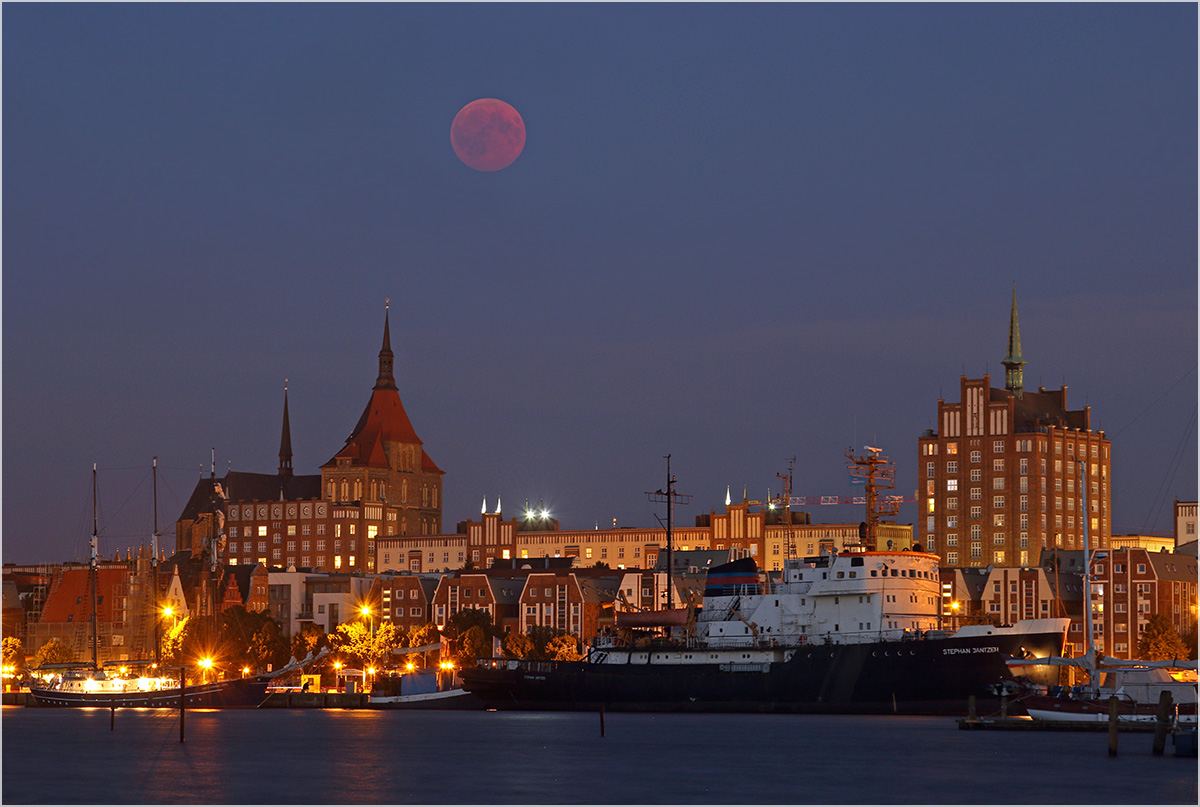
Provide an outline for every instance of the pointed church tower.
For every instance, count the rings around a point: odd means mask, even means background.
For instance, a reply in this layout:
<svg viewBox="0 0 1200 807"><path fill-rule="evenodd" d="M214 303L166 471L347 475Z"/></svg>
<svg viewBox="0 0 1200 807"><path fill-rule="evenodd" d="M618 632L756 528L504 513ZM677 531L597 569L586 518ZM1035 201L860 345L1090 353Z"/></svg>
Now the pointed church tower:
<svg viewBox="0 0 1200 807"><path fill-rule="evenodd" d="M394 374L394 356L390 343L390 307L385 305L385 323L382 345L378 355L378 374L368 402L343 448L321 467L323 498L329 502L359 506L384 504L399 511L381 534L418 535L439 533L441 528L441 487L443 473L426 453L401 401ZM368 553L374 552L373 540L369 535L367 543Z"/></svg>
<svg viewBox="0 0 1200 807"><path fill-rule="evenodd" d="M397 390L393 371L394 355L390 346L389 315L390 304L385 303L385 325L382 346L379 355L379 371L374 390Z"/></svg>
<svg viewBox="0 0 1200 807"><path fill-rule="evenodd" d="M1008 354L1002 363L1005 368L1005 388L1018 398L1023 398L1023 366L1026 362L1022 359L1017 306L1014 282L1011 309L1008 342Z"/></svg>
<svg viewBox="0 0 1200 807"><path fill-rule="evenodd" d="M279 477L289 477L293 476L292 461L293 456L291 444L289 414L288 409L287 381L285 378L285 395L281 441L279 453L279 464L278 473Z"/></svg>

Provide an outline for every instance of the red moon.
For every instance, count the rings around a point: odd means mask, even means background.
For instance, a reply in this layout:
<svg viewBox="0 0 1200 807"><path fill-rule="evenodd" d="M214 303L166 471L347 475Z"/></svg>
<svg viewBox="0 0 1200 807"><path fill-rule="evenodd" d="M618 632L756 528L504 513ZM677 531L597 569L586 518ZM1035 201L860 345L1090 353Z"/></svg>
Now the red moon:
<svg viewBox="0 0 1200 807"><path fill-rule="evenodd" d="M522 151L526 137L524 122L519 114L511 105L497 99L485 98L473 101L462 108L454 118L451 128L451 142L455 153L462 162L473 169L488 172L501 170L514 162Z"/></svg>

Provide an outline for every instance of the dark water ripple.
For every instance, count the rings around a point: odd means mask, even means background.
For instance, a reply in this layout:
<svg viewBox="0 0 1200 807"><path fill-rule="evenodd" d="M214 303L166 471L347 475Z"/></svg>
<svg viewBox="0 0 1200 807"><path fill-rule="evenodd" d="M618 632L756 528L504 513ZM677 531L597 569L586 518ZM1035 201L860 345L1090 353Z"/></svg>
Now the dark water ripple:
<svg viewBox="0 0 1200 807"><path fill-rule="evenodd" d="M961 732L951 718L816 716L606 714L604 738L596 713L376 712L364 710L236 710L187 713L185 743L179 743L178 713L152 710L119 710L113 732L107 710L62 710L4 707L1 720L3 803L410 804L576 803L791 804L1197 804L1197 765L1189 759L1151 754L1151 734L1121 734L1119 756L1108 758L1106 733Z"/></svg>

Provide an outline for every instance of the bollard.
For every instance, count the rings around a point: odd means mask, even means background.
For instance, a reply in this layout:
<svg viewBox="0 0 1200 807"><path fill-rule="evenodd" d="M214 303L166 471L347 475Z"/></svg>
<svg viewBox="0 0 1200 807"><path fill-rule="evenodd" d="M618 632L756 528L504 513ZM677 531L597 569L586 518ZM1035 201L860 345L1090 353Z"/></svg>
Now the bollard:
<svg viewBox="0 0 1200 807"><path fill-rule="evenodd" d="M1170 721L1170 716L1173 697L1171 691L1163 690L1160 695L1157 711L1152 751L1154 755L1162 756L1164 752L1167 733Z"/></svg>
<svg viewBox="0 0 1200 807"><path fill-rule="evenodd" d="M1118 724L1119 702L1117 696L1114 695L1109 698L1109 725L1108 748L1108 756L1113 757L1117 756L1118 752Z"/></svg>
<svg viewBox="0 0 1200 807"><path fill-rule="evenodd" d="M1007 719L1008 706L1007 693L1002 691L1000 695L1000 716L1002 720Z"/></svg>
<svg viewBox="0 0 1200 807"><path fill-rule="evenodd" d="M186 683L185 676L186 666L180 666L180 700L179 704L180 714L180 744L185 741L184 723L185 719L185 695Z"/></svg>
<svg viewBox="0 0 1200 807"><path fill-rule="evenodd" d="M599 711L600 719L600 724L601 736L604 737L605 735L605 719L604 706L601 702Z"/></svg>
<svg viewBox="0 0 1200 807"><path fill-rule="evenodd" d="M115 694L110 697L110 731L115 730L116 699Z"/></svg>
<svg viewBox="0 0 1200 807"><path fill-rule="evenodd" d="M973 694L968 697L968 720L976 720L976 696Z"/></svg>

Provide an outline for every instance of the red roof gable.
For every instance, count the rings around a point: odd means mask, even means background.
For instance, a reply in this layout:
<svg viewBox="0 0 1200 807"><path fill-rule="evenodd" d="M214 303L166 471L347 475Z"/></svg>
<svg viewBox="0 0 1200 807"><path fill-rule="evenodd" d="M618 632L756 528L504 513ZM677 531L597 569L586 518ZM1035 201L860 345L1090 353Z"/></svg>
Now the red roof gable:
<svg viewBox="0 0 1200 807"><path fill-rule="evenodd" d="M51 592L44 605L41 617L41 623L89 623L92 603L88 569L64 569L59 585ZM98 622L114 622L114 608L118 600L118 592L128 584L129 572L127 568L100 567L97 571Z"/></svg>
<svg viewBox="0 0 1200 807"><path fill-rule="evenodd" d="M395 389L375 389L368 404L344 447L321 467L332 467L338 458L350 458L355 465L365 465L375 467L388 467L387 455L383 444L408 443L422 444ZM422 450L422 469L440 471Z"/></svg>

